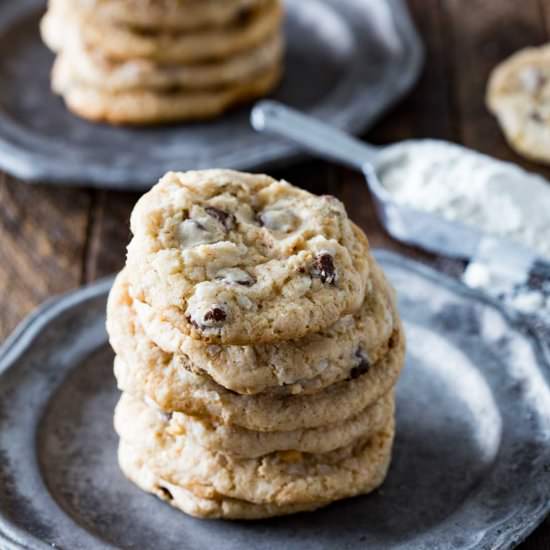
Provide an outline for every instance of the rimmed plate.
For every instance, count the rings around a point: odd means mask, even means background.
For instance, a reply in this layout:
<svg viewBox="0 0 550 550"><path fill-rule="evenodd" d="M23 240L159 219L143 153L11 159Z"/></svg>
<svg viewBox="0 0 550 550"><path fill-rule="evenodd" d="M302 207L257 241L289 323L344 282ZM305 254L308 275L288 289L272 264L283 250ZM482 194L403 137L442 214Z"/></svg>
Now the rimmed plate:
<svg viewBox="0 0 550 550"><path fill-rule="evenodd" d="M112 427L112 411L118 396L112 374L112 358L104 328L105 300L112 280L106 280L47 304L26 321L0 351L0 542L1 548L125 548L186 549L215 548L300 549L317 548L444 549L508 549L526 537L550 510L550 367L542 355L538 341L495 302L425 267L387 252L376 254L397 290L409 342L407 365L398 387L397 436L392 466L385 484L374 494L337 503L318 512L253 523L195 520L142 492L124 479L116 464L116 439Z"/></svg>
<svg viewBox="0 0 550 550"><path fill-rule="evenodd" d="M296 148L272 137L255 134L248 123L249 107L238 109L212 122L144 129L130 129L89 123L69 114L61 100L50 92L49 73L53 58L39 39L38 23L45 6L44 0L0 0L0 156L0 168L26 180L135 190L148 189L165 171L219 167L252 170L285 163L297 157ZM273 96L288 104L305 110L349 132L356 133L363 131L410 88L417 78L423 58L422 47L403 0L288 0L286 32L288 47L285 79Z"/></svg>

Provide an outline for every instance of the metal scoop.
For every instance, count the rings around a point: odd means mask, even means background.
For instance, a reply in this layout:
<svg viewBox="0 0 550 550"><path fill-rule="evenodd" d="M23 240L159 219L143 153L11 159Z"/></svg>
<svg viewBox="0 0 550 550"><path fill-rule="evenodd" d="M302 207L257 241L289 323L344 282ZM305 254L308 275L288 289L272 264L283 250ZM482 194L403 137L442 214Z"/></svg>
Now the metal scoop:
<svg viewBox="0 0 550 550"><path fill-rule="evenodd" d="M271 133L291 140L322 157L340 162L363 172L375 203L377 212L387 232L396 239L440 255L471 260L462 278L467 285L480 288L496 296L511 296L521 284L526 284L536 272L537 279L550 284L550 266L538 259L535 253L524 247L503 239L489 235L459 222L449 221L437 215L398 204L380 182L379 174L384 170L384 163L391 149L403 143L382 147L377 147L360 141L311 117L273 101L261 101L252 109L251 122L255 130ZM435 140L413 140L417 142L435 142ZM485 273L486 282L480 273Z"/></svg>

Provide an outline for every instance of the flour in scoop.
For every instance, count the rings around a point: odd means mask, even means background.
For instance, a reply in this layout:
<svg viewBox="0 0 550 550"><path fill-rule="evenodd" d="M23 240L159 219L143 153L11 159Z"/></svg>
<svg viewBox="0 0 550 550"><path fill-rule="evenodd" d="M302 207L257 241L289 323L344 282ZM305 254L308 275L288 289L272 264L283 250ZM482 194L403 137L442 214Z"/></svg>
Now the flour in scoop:
<svg viewBox="0 0 550 550"><path fill-rule="evenodd" d="M383 154L379 168L379 178L383 187L392 195L396 202L417 209L427 211L476 228L481 231L505 238L528 247L537 252L543 257L550 258L550 182L540 176L525 171L516 165L499 161L456 145L436 141L426 140L414 142L406 142L388 148Z"/></svg>

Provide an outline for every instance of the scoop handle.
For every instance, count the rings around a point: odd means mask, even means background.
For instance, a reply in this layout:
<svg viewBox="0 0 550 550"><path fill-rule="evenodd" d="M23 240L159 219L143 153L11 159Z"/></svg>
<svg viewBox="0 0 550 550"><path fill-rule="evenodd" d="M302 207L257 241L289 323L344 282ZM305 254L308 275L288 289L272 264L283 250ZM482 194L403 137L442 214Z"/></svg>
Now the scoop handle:
<svg viewBox="0 0 550 550"><path fill-rule="evenodd" d="M257 103L251 112L251 124L257 131L266 132L289 139L306 149L317 154L322 157L342 163L362 171L371 166L378 153L377 148L362 142L331 126L321 122L315 118L304 114L275 101L265 100Z"/></svg>

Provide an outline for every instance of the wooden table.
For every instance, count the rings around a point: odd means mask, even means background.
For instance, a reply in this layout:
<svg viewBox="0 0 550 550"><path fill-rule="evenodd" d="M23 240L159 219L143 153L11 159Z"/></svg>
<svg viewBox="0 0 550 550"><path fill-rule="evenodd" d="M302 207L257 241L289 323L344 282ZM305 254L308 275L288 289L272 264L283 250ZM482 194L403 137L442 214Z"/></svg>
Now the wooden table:
<svg viewBox="0 0 550 550"><path fill-rule="evenodd" d="M455 141L502 159L512 160L550 177L550 170L524 162L508 148L495 122L484 106L485 86L490 69L499 61L520 48L543 43L550 33L550 0L409 0L410 7L427 47L428 55L424 74L413 93L364 137L375 143L385 143L412 137L433 137ZM137 194L26 185L0 173L0 285L2 300L0 311L0 341L4 339L21 319L49 296L72 289L118 270L123 265L128 238L128 218ZM374 247L386 247L429 263L448 272L459 272L461 266L397 244L386 236L376 218L368 192L359 174L319 161L311 161L274 174L318 193L332 193L344 201L352 218L366 230ZM522 550L550 549L550 518L521 546Z"/></svg>

